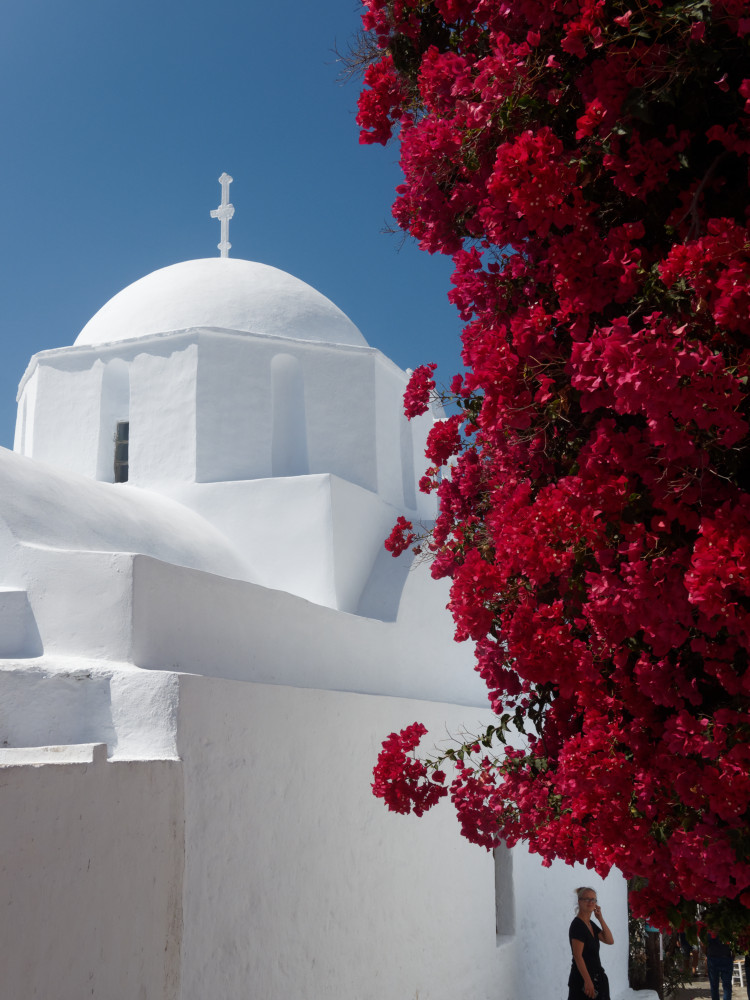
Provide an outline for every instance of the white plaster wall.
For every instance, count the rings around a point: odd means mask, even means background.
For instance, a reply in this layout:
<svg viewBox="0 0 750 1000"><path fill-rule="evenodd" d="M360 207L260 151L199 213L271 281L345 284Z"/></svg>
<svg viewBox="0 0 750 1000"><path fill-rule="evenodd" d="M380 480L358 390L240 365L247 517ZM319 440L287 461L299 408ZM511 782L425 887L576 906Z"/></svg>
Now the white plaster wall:
<svg viewBox="0 0 750 1000"><path fill-rule="evenodd" d="M547 870L521 847L513 849L513 881L497 899L492 856L461 838L450 804L443 803L422 819L392 815L370 794L371 770L383 737L419 718L440 742L447 731L482 730L488 712L432 703L167 674L155 692L152 675L135 670L59 672L0 671L0 705L11 708L0 724L0 743L13 739L18 708L25 708L28 731L36 704L40 736L53 707L72 718L65 702L86 706L90 740L106 727L94 706L110 701L115 719L175 732L181 761L128 760L127 740L120 740L120 761L105 763L105 747L24 746L0 752L0 784L7 813L0 835L0 872L7 895L0 917L4 946L3 997L78 1000L83 996L153 1000L264 1000L403 997L424 1000L506 1000L563 995L570 963L567 939L575 885L590 884L596 888L617 943L603 954L615 997L625 982L627 955L624 883L616 877L605 882L557 863ZM500 939L496 933L497 909L515 915Z"/></svg>
<svg viewBox="0 0 750 1000"><path fill-rule="evenodd" d="M33 443L26 442L26 454L41 462L91 478L96 478L99 432L99 417L103 366L98 363L87 369L79 370L63 364L58 366L53 362L38 366L37 372L37 389L33 415Z"/></svg>
<svg viewBox="0 0 750 1000"><path fill-rule="evenodd" d="M408 551L395 560L382 544L378 550L370 575L363 589L357 611L360 616L371 618L386 622L392 622L397 620L406 596L405 592L415 570L415 558L412 552ZM449 590L444 582L436 581L437 587L434 597L439 598L442 603L440 610L442 615L448 600ZM433 602L428 599L428 603L432 608Z"/></svg>
<svg viewBox="0 0 750 1000"><path fill-rule="evenodd" d="M20 748L89 743L103 743L111 759L175 759L178 700L177 676L168 672L152 672L100 660L51 654L29 661L4 659L0 671L0 747Z"/></svg>
<svg viewBox="0 0 750 1000"><path fill-rule="evenodd" d="M376 412L373 364L375 351L362 348L306 345L300 356L306 388L306 410L308 421L308 449L310 473L330 473L371 491L377 492Z"/></svg>
<svg viewBox="0 0 750 1000"><path fill-rule="evenodd" d="M41 665L41 661L26 665L5 661L0 672L0 748L34 748L43 746L98 743L112 746L116 741L111 709L110 676L88 663L80 661L67 664L67 668L49 669Z"/></svg>
<svg viewBox="0 0 750 1000"><path fill-rule="evenodd" d="M376 437L378 476L378 493L398 508L413 508L414 504L408 502L409 489L405 489L403 463L399 461L400 455L401 424L404 420L402 399L406 380L405 374L380 354L375 360L374 369L376 404L377 414ZM414 480L413 461L409 479Z"/></svg>
<svg viewBox="0 0 750 1000"><path fill-rule="evenodd" d="M110 756L113 760L158 759L175 759L177 755L177 724L179 704L179 680L176 674L166 672L150 677L148 672L120 667L112 671L110 678L110 707L114 738L110 746Z"/></svg>
<svg viewBox="0 0 750 1000"><path fill-rule="evenodd" d="M375 562L398 515L398 509L387 504L378 496L353 485L336 477L330 477L333 543L335 563L336 608L353 614L357 612L363 590L371 575Z"/></svg>
<svg viewBox="0 0 750 1000"><path fill-rule="evenodd" d="M7 587L0 587L0 658L35 657L42 653L42 642L26 591Z"/></svg>
<svg viewBox="0 0 750 1000"><path fill-rule="evenodd" d="M196 422L197 444L195 481L208 483L225 480L247 480L270 475L271 465L271 411L270 366L273 350L263 337L240 337L223 333L202 331L198 339L198 385Z"/></svg>
<svg viewBox="0 0 750 1000"><path fill-rule="evenodd" d="M225 1000L321 1000L350 997L361 1000L510 1000L564 996L570 964L567 930L571 917L572 890L583 876L559 864L545 870L538 861L514 849L516 933L497 942L493 856L461 839L451 806L444 803L421 819L393 815L370 794L371 772L381 741L388 733L420 719L440 738L448 728L486 724L484 713L409 701L182 677L178 744L184 761L186 850L184 891L183 1000L219 997ZM619 944L604 956L614 986L622 983L628 955L624 927L624 890L618 879L599 891Z"/></svg>
<svg viewBox="0 0 750 1000"><path fill-rule="evenodd" d="M197 410L197 451L196 482L212 482L265 478L277 474L278 457L273 455L274 423L278 417L273 387L274 362L282 356L300 365L296 389L303 398L288 401L289 412L304 413L306 466L291 473L332 474L372 491L400 509L404 503L404 467L402 441L406 432L412 457L408 471L413 499L416 483L423 470L422 446L433 417L417 418L417 453L410 444L413 433L405 423L402 400L407 375L378 351L364 347L333 345L204 329L196 332L199 354ZM433 512L434 502L419 500L420 517Z"/></svg>
<svg viewBox="0 0 750 1000"><path fill-rule="evenodd" d="M44 652L128 662L132 659L132 555L108 552L70 552L34 546L21 548L24 584Z"/></svg>
<svg viewBox="0 0 750 1000"><path fill-rule="evenodd" d="M289 353L278 353L272 358L270 375L271 387L272 453L271 473L275 477L302 476L309 474L308 429L306 402L309 394L299 359Z"/></svg>
<svg viewBox="0 0 750 1000"><path fill-rule="evenodd" d="M375 366L377 405L378 492L395 506L425 521L433 520L436 515L435 497L418 492L418 482L428 465L424 455L426 436L435 418L443 415L442 407L438 405L425 415L407 420L403 411L403 396L408 380L408 374L400 369L382 354L377 354Z"/></svg>
<svg viewBox="0 0 750 1000"><path fill-rule="evenodd" d="M139 349L135 343L123 346L107 345L97 348L61 348L40 352L32 357L19 385L18 400L19 404L14 451L88 477L112 481L113 440L116 419L127 419L128 413L120 413L123 401L128 408L130 400L121 398L130 392L117 392L123 382L122 365L126 368ZM104 375L113 361L120 372L114 387ZM22 433L21 417L26 410L26 433ZM158 346L165 338L151 338Z"/></svg>
<svg viewBox="0 0 750 1000"><path fill-rule="evenodd" d="M203 329L198 333L199 355L197 431L199 453L195 481L208 482L269 477L275 474L273 447L274 432L273 361L281 355L299 363L298 388L304 399L289 401L289 408L305 413L308 470L312 473L332 473L374 491L377 487L375 440L377 418L374 398L373 365L377 352L365 347L310 343L306 341Z"/></svg>
<svg viewBox="0 0 750 1000"><path fill-rule="evenodd" d="M21 383L19 398L29 396L32 436L26 435L25 455L88 478L112 481L116 420L130 418L130 479L148 482L158 478L195 479L195 434L197 334L179 331L172 336L155 336L115 345L73 347L41 352L33 357ZM21 450L19 434L14 449Z"/></svg>
<svg viewBox="0 0 750 1000"><path fill-rule="evenodd" d="M134 358L130 370L130 414L129 481L136 485L146 485L162 479L194 481L196 470L196 407L198 346L193 344L167 351L162 355L155 353L141 353Z"/></svg>
<svg viewBox="0 0 750 1000"><path fill-rule="evenodd" d="M379 496L334 476L310 475L223 483L203 483L162 486L168 495L196 512L232 541L245 564L252 568L254 579L266 587L288 591L313 602L356 613L362 593L399 511L383 501Z"/></svg>
<svg viewBox="0 0 750 1000"><path fill-rule="evenodd" d="M378 591L394 594L389 622L379 622L325 609L279 591L239 585L223 576L186 572L168 562L175 560L223 573L249 574L232 554L222 535L191 511L167 499L131 487L96 483L55 472L10 452L0 450L0 539L5 557L3 586L26 593L43 649L71 656L96 657L162 669L179 669L235 677L422 696L461 702L485 699L482 682L471 672L471 650L452 643L453 626L445 610L446 588L433 582L424 566L404 576L405 563L389 559L381 563L380 531L388 526L374 523L372 507L378 499L347 484L337 484L343 510L333 531L329 477L306 477L300 482L321 492L316 502L278 524L293 524L295 533L276 538L264 557L272 567L276 548L288 553L288 567L298 567L296 584L308 586L314 599L336 601L336 585L348 590L347 601L353 608L368 560L374 559L382 576ZM128 550L163 557L132 578L133 557ZM311 675L298 653L307 649L315 635ZM257 534L266 530L263 517L244 510ZM363 517L352 517L350 507L354 501ZM327 575L330 594L324 593L320 582ZM357 520L371 523L364 531Z"/></svg>
<svg viewBox="0 0 750 1000"><path fill-rule="evenodd" d="M330 477L321 475L278 479L265 478L238 482L186 484L163 486L168 495L197 513L232 542L244 563L252 569L253 578L266 587L287 590L312 601L330 606L336 606L336 596Z"/></svg>
<svg viewBox="0 0 750 1000"><path fill-rule="evenodd" d="M22 565L17 564L17 551L21 543L17 539L11 531L2 516L0 516L0 584L12 590L24 590L24 573ZM2 452L0 452L0 464L2 461ZM0 488L0 497L3 492Z"/></svg>
<svg viewBox="0 0 750 1000"><path fill-rule="evenodd" d="M45 548L75 551L145 552L168 560L234 576L254 578L225 537L192 511L158 494L138 489L128 484L115 485L97 482L53 468L0 448L0 554L10 547ZM16 552L16 562L20 568L26 556ZM6 585L11 582L0 565ZM22 571L16 574L18 584L24 576Z"/></svg>
<svg viewBox="0 0 750 1000"><path fill-rule="evenodd" d="M282 354L298 363L302 400L290 402L290 408L305 414L306 470L313 474L333 474L380 495L398 508L418 505L421 518L433 516L435 503L414 491L423 468L422 447L432 418L421 418L407 425L401 409L406 375L379 352L365 346L336 345L202 328L95 346L86 345L43 352L33 358L22 381L15 448L35 458L92 478L111 482L116 420L130 419L130 483L160 489L167 483L235 481L273 476L274 415L271 392L273 358Z"/></svg>
<svg viewBox="0 0 750 1000"><path fill-rule="evenodd" d="M34 430L34 422L38 381L38 376L36 368L29 378L28 377L19 389L17 399L18 405L13 447L15 451L25 455L33 454Z"/></svg>
<svg viewBox="0 0 750 1000"><path fill-rule="evenodd" d="M312 343L299 340L203 329L194 332L199 346L196 482L211 482L265 478L274 475L274 406L272 386L273 359L282 355L299 363L299 388L304 400L290 401L290 408L305 413L308 472L313 474L332 473L368 489L377 490L376 421L373 363L379 353L366 347ZM171 477L166 474L152 478L158 484Z"/></svg>
<svg viewBox="0 0 750 1000"><path fill-rule="evenodd" d="M540 859L519 845L513 849L513 872L516 885L516 937L525 944L508 955L508 973L521 979L524 985L517 995L530 998L561 997L567 996L567 983L572 961L567 929L577 912L577 901L574 891L579 886L592 886L596 892L604 915L615 939L614 946L601 946L600 957L610 982L611 994L614 1000L628 987L628 953L627 886L625 881L616 871L605 881L581 865L570 867L556 861L549 869L542 868ZM649 1000L648 994L639 993L640 1000Z"/></svg>
<svg viewBox="0 0 750 1000"><path fill-rule="evenodd" d="M25 752L24 758L38 763L16 763L18 755L0 753L0 781L4 819L0 827L0 875L4 892L0 916L3 962L0 995L8 1000L178 1000L182 904L183 814L180 763L171 761L111 762L100 759L77 763L47 763L55 754Z"/></svg>
<svg viewBox="0 0 750 1000"><path fill-rule="evenodd" d="M287 593L170 566L139 555L134 558L132 663L145 668L183 671L234 679L419 698L482 706L486 703L486 687L473 669L472 647L454 642L452 621L444 608L446 589L433 581L426 566L417 566L404 583L404 611L395 622L376 621L319 606Z"/></svg>

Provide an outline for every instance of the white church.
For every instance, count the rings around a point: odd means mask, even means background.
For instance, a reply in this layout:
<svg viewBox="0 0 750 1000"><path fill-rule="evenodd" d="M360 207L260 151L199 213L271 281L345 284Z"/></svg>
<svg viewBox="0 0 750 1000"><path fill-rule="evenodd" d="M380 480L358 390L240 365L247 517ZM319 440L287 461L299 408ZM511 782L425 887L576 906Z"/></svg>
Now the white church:
<svg viewBox="0 0 750 1000"><path fill-rule="evenodd" d="M472 669L471 648L454 642L445 586L430 579L428 567L392 559L382 544L398 514L429 523L434 501L418 492L426 433L437 412L407 423L400 402L408 376L373 346L339 308L306 283L276 268L228 256L229 177L222 175L221 256L179 263L148 274L107 301L70 345L34 355L20 383L14 451L0 449L0 861L2 873L0 1000L564 1000L570 963L567 928L574 911L574 886L593 883L591 873L555 864L547 870L521 847L488 853L463 841L449 803L418 819L391 814L371 794L372 769L381 741L392 731L422 720L435 738L488 723L484 686ZM593 880L617 943L603 955L615 997L628 996L626 892L621 878Z"/></svg>

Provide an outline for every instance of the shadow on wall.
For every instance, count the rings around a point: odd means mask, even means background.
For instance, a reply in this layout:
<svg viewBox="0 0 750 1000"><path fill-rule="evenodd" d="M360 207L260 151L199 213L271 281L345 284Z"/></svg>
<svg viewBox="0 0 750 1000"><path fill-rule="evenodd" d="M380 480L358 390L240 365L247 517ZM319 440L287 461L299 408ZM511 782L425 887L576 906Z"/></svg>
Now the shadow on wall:
<svg viewBox="0 0 750 1000"><path fill-rule="evenodd" d="M8 588L0 588L0 658L11 659L33 658L43 655L43 644L26 591Z"/></svg>
<svg viewBox="0 0 750 1000"><path fill-rule="evenodd" d="M371 574L363 591L357 610L358 615L386 622L393 622L397 620L400 602L407 575L414 561L414 553L404 552L397 560L382 546L376 557Z"/></svg>

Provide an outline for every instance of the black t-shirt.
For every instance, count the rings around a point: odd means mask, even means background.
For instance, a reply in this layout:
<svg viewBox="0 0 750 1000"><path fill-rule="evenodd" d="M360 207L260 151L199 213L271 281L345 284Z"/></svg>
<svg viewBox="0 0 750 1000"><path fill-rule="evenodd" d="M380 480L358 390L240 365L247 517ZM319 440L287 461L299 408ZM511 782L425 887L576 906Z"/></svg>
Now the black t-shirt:
<svg viewBox="0 0 750 1000"><path fill-rule="evenodd" d="M583 951L582 956L587 969L591 975L602 968L599 954L600 946L599 938L602 932L601 928L592 920L591 925L592 933L582 919L576 916L570 924L569 933L569 939L572 948L572 941L577 940L583 942Z"/></svg>
<svg viewBox="0 0 750 1000"><path fill-rule="evenodd" d="M709 933L706 939L706 954L707 958L718 959L725 959L732 961L734 956L731 948L720 940L716 935Z"/></svg>

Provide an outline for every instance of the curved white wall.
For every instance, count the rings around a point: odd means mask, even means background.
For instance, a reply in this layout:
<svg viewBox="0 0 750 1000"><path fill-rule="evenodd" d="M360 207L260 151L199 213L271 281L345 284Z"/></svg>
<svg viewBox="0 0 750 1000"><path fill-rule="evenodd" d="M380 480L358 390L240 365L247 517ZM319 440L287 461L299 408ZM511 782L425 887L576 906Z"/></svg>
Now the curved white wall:
<svg viewBox="0 0 750 1000"><path fill-rule="evenodd" d="M252 574L220 532L190 510L165 497L129 486L100 483L62 472L0 448L0 548L12 538L14 546L12 562L18 568L13 585L19 585L24 563L30 568L38 558L44 560L46 550L97 556L102 552L117 553L141 552L180 566L188 566L234 578L253 579ZM103 579L99 585L106 591L108 583ZM74 595L75 586L65 588Z"/></svg>

